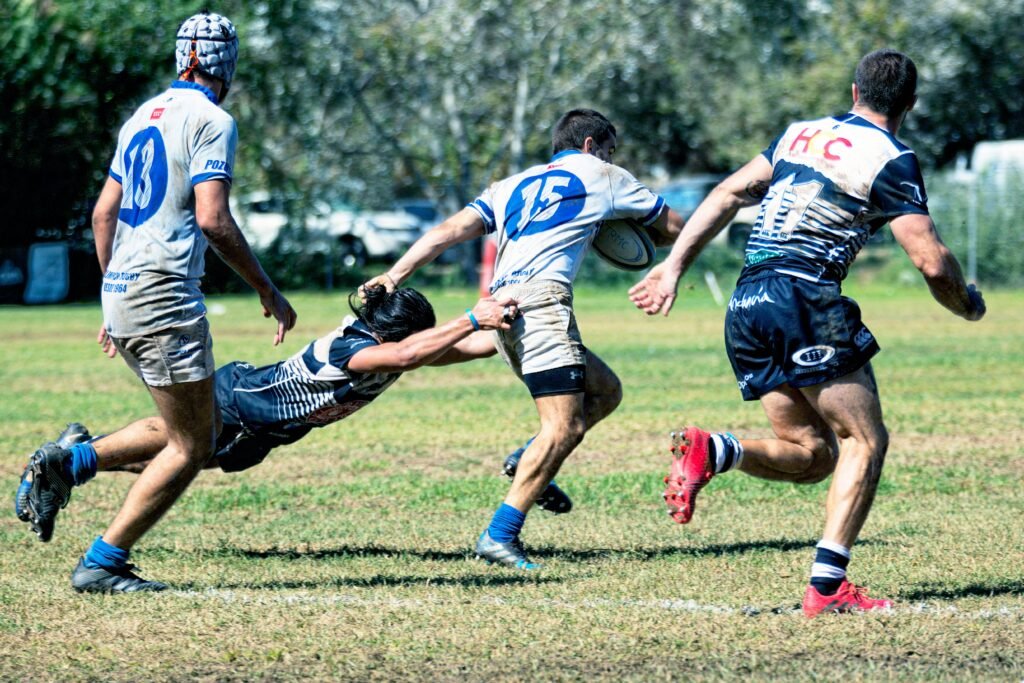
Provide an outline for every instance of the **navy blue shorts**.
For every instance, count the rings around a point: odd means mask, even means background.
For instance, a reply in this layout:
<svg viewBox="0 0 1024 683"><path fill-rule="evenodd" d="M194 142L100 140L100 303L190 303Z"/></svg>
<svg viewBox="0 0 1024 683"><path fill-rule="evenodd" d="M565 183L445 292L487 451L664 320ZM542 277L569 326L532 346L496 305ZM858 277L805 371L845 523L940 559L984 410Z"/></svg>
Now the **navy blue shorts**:
<svg viewBox="0 0 1024 683"><path fill-rule="evenodd" d="M862 322L859 306L852 299L842 296L839 284L818 284L798 278L780 275L739 284L731 298L725 324L725 338L728 355L744 400L755 400L784 383L796 388L817 385L853 372L867 364L880 349L873 335Z"/></svg>
<svg viewBox="0 0 1024 683"><path fill-rule="evenodd" d="M224 472L237 472L259 464L274 448L296 442L310 432L314 426L307 424L277 424L273 425L257 424L242 415L233 399L238 373L249 365L235 361L220 368L215 372L215 389L223 426L217 440L215 454L217 463Z"/></svg>

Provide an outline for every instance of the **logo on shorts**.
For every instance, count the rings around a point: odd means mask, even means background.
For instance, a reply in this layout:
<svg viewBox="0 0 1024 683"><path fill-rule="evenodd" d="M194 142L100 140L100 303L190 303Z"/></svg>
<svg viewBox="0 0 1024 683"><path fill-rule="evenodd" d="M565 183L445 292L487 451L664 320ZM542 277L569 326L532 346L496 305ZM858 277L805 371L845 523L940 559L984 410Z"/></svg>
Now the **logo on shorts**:
<svg viewBox="0 0 1024 683"><path fill-rule="evenodd" d="M859 330L855 336L855 344L859 347L863 348L873 341L873 336L869 330L865 327Z"/></svg>
<svg viewBox="0 0 1024 683"><path fill-rule="evenodd" d="M792 361L797 364L806 367L810 367L824 364L835 356L836 352L835 348L827 345L817 345L799 350L791 356Z"/></svg>
<svg viewBox="0 0 1024 683"><path fill-rule="evenodd" d="M177 341L178 349L169 353L169 358L176 358L180 359L187 358L199 352L199 347L194 346L190 346L191 339L190 335L180 335Z"/></svg>
<svg viewBox="0 0 1024 683"><path fill-rule="evenodd" d="M753 373L749 373L744 375L743 379L737 382L740 389L743 390L747 388L749 380L754 377Z"/></svg>
<svg viewBox="0 0 1024 683"><path fill-rule="evenodd" d="M776 303L762 287L757 294L740 297L734 297L730 299L729 306L730 311L735 311L741 309L748 309L753 307L762 303Z"/></svg>
<svg viewBox="0 0 1024 683"><path fill-rule="evenodd" d="M583 379L584 375L582 371L574 370L570 370L569 375L569 379L574 381L579 379Z"/></svg>

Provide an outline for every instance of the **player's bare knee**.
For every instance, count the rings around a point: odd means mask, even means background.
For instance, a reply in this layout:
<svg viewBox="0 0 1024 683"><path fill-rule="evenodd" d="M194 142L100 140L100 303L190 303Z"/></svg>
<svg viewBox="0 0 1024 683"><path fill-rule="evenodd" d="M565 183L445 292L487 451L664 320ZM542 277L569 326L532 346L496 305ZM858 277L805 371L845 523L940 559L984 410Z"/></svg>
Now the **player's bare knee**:
<svg viewBox="0 0 1024 683"><path fill-rule="evenodd" d="M189 451L186 455L190 463L190 465L201 469L206 466L215 453L212 447L199 447Z"/></svg>
<svg viewBox="0 0 1024 683"><path fill-rule="evenodd" d="M564 430L555 439L555 447L554 451L558 454L559 459L564 459L576 447L583 441L583 436L585 431L582 426L576 426L566 426Z"/></svg>
<svg viewBox="0 0 1024 683"><path fill-rule="evenodd" d="M587 372L585 390L586 416L591 425L602 419L613 412L621 403L623 396L621 379L600 358L587 351Z"/></svg>
<svg viewBox="0 0 1024 683"><path fill-rule="evenodd" d="M816 437L805 445L811 450L812 457L808 467L796 481L796 483L807 484L815 484L828 478L835 470L838 454L834 446L830 441L823 438Z"/></svg>
<svg viewBox="0 0 1024 683"><path fill-rule="evenodd" d="M889 446L889 437L887 429L883 425L879 425L877 432L868 443L871 461L872 474L876 480L880 478L881 472Z"/></svg>
<svg viewBox="0 0 1024 683"><path fill-rule="evenodd" d="M586 430L586 424L583 418L578 418L557 426L551 430L548 437L552 447L551 451L554 458L560 462L583 440Z"/></svg>
<svg viewBox="0 0 1024 683"><path fill-rule="evenodd" d="M823 481L834 473L836 462L834 459L816 459L812 463L811 467L805 472L797 482L803 484L815 484Z"/></svg>
<svg viewBox="0 0 1024 683"><path fill-rule="evenodd" d="M869 432L854 438L862 446L862 451L873 463L877 463L879 467L884 460L889 446L889 437L888 432L884 425L880 424Z"/></svg>
<svg viewBox="0 0 1024 683"><path fill-rule="evenodd" d="M208 462L215 452L215 443L212 434L204 438L191 438L187 435L169 436L168 445L175 448L181 456L190 466L201 468Z"/></svg>
<svg viewBox="0 0 1024 683"><path fill-rule="evenodd" d="M883 423L879 427L879 434L877 446L878 451L880 454L880 458L884 459L889 447L889 434L887 429Z"/></svg>
<svg viewBox="0 0 1024 683"><path fill-rule="evenodd" d="M589 413L591 418L594 422L610 415L621 403L623 396L621 383L615 378L615 383L607 387L602 387L601 392L587 395L587 401L591 403Z"/></svg>
<svg viewBox="0 0 1024 683"><path fill-rule="evenodd" d="M211 457L200 451L192 451L180 450L171 454L161 453L153 462L160 463L160 467L177 482L188 482L195 478L202 470Z"/></svg>
<svg viewBox="0 0 1024 683"><path fill-rule="evenodd" d="M570 422L566 427L562 435L561 444L565 450L566 454L582 442L586 431L586 425L585 421L581 419L577 419Z"/></svg>
<svg viewBox="0 0 1024 683"><path fill-rule="evenodd" d="M623 397L623 393L622 384L618 377L613 375L614 383L603 397L607 410L605 414L609 414L615 410L621 404Z"/></svg>

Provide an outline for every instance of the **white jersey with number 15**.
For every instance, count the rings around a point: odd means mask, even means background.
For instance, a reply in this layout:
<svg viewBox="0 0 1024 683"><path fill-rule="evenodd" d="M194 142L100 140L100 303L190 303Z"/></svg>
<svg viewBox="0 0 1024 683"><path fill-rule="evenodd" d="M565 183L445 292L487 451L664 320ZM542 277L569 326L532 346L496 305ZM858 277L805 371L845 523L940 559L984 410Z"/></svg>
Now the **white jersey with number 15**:
<svg viewBox="0 0 1024 683"><path fill-rule="evenodd" d="M491 186L469 206L482 217L487 233L497 233L499 239L492 293L505 286L533 281L553 281L571 284L578 272L581 262L603 221L624 218L634 218L646 227L654 223L665 205L664 200L646 187L625 170L589 154L570 149L555 155L549 163L536 166Z"/></svg>

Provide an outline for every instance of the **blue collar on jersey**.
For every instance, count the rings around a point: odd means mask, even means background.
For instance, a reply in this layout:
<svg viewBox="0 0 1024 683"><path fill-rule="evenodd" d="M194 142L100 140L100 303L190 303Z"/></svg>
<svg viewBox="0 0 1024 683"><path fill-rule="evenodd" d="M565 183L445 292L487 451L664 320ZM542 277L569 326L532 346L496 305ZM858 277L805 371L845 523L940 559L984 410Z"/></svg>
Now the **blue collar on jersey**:
<svg viewBox="0 0 1024 683"><path fill-rule="evenodd" d="M196 90L202 92L214 105L219 105L218 99L215 93L209 88L197 82L176 80L169 86L173 89L183 89Z"/></svg>
<svg viewBox="0 0 1024 683"><path fill-rule="evenodd" d="M864 117L851 111L846 114L841 116L833 116L834 119L841 122L877 130L885 135L902 150L909 149L897 138L886 129L876 124Z"/></svg>
<svg viewBox="0 0 1024 683"><path fill-rule="evenodd" d="M852 124L879 130L892 137L888 130L874 123L868 119L852 111L842 116L834 116L833 118L839 121Z"/></svg>
<svg viewBox="0 0 1024 683"><path fill-rule="evenodd" d="M346 334L350 329L361 335L369 338L379 344L380 341L369 327L363 320L356 318L351 324L346 327L343 334Z"/></svg>
<svg viewBox="0 0 1024 683"><path fill-rule="evenodd" d="M568 155L577 154L582 154L583 152L577 149L571 149L560 152L552 157L551 161L555 161Z"/></svg>

